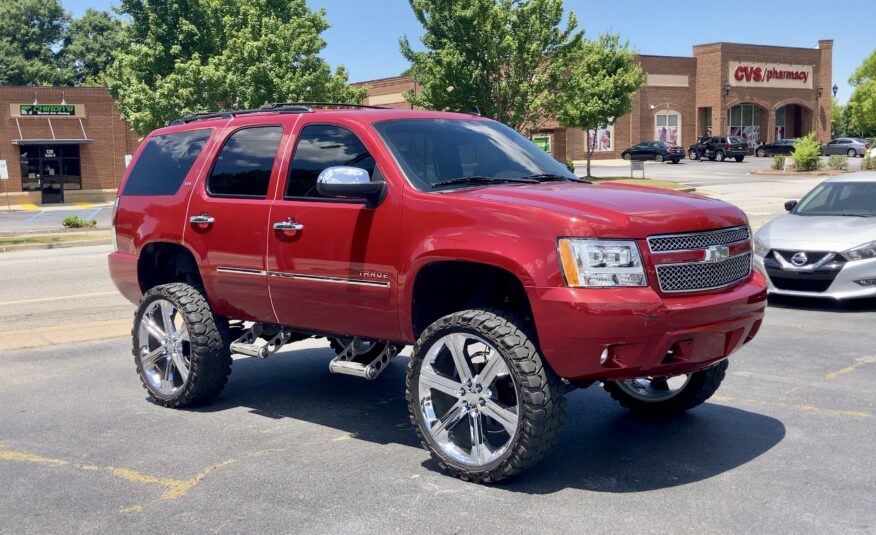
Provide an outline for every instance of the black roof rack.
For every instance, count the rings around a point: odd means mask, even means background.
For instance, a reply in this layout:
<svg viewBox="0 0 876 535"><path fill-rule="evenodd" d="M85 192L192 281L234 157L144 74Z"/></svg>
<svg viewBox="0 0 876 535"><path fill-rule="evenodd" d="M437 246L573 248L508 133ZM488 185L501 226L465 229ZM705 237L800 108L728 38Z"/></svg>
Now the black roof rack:
<svg viewBox="0 0 876 535"><path fill-rule="evenodd" d="M212 112L199 112L191 113L168 123L169 126L176 125L185 124L197 121L219 118L225 118L229 119L239 115L274 112L277 113L306 113L314 111L310 107L294 104L267 104L261 108Z"/></svg>
<svg viewBox="0 0 876 535"><path fill-rule="evenodd" d="M269 103L264 105L262 109L273 109L277 107L290 107L299 106L311 108L334 108L343 109L347 108L352 109L390 109L385 107L350 103L324 102L289 102L287 103Z"/></svg>

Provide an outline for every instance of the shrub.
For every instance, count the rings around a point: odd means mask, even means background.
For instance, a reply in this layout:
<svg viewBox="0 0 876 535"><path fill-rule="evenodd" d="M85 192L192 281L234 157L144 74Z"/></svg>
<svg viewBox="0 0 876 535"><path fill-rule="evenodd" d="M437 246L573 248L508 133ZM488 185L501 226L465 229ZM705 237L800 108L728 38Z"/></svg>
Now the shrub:
<svg viewBox="0 0 876 535"><path fill-rule="evenodd" d="M823 164L820 160L820 144L816 141L814 132L811 132L807 135L800 138L795 142L792 154L795 164L796 169L800 171L809 171L821 168Z"/></svg>
<svg viewBox="0 0 876 535"><path fill-rule="evenodd" d="M775 170L780 170L784 169L786 157L782 155L774 155L772 161L771 168Z"/></svg>
<svg viewBox="0 0 876 535"><path fill-rule="evenodd" d="M848 169L848 157L844 156L833 155L829 156L828 165L831 169L838 170L843 170Z"/></svg>
<svg viewBox="0 0 876 535"><path fill-rule="evenodd" d="M565 165L570 172L574 174L575 172L575 166L572 159L570 157L566 157L565 161Z"/></svg>
<svg viewBox="0 0 876 535"><path fill-rule="evenodd" d="M862 170L872 170L876 169L876 160L868 154L866 154L862 162Z"/></svg>
<svg viewBox="0 0 876 535"><path fill-rule="evenodd" d="M96 219L86 219L76 216L71 215L64 218L62 222L63 226L67 228L88 228L96 226L97 222Z"/></svg>

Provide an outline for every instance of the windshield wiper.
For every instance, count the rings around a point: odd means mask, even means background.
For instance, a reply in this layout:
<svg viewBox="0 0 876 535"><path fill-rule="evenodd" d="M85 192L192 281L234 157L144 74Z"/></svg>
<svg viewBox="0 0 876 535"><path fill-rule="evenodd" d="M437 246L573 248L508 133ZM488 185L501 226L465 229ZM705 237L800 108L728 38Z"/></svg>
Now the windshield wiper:
<svg viewBox="0 0 876 535"><path fill-rule="evenodd" d="M522 178L498 177L476 176L466 176L457 178L445 180L432 184L432 189L439 187L460 184L472 184L495 183L522 183L535 184L540 182L533 178L524 177Z"/></svg>
<svg viewBox="0 0 876 535"><path fill-rule="evenodd" d="M538 182L553 181L565 181L567 180L577 182L590 184L592 182L578 178L573 178L565 176L552 173L543 173L539 174L528 175L520 178L531 179L540 181Z"/></svg>

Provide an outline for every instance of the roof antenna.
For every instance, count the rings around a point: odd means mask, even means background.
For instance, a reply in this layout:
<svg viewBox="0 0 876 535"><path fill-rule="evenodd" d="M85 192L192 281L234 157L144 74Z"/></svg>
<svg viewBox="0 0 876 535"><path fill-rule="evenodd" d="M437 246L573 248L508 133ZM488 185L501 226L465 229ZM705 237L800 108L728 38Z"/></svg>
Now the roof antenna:
<svg viewBox="0 0 876 535"><path fill-rule="evenodd" d="M478 116L481 116L482 114L478 106L476 105L474 105L471 110L470 113Z"/></svg>

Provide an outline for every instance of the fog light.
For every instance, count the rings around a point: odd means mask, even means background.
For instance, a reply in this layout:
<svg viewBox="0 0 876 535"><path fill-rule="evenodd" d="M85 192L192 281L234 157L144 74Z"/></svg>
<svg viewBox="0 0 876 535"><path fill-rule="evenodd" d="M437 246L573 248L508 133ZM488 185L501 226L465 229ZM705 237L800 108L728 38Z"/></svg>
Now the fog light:
<svg viewBox="0 0 876 535"><path fill-rule="evenodd" d="M864 279L856 280L854 282L859 285L865 287L876 287L876 278L872 278L868 279Z"/></svg>
<svg viewBox="0 0 876 535"><path fill-rule="evenodd" d="M600 356L600 364L603 365L607 362L609 354L609 348L605 347Z"/></svg>

